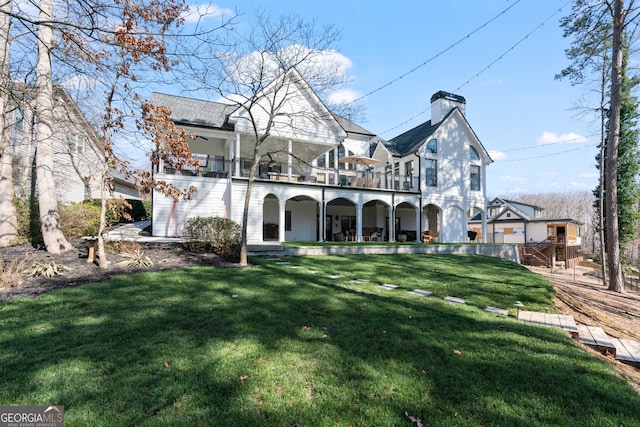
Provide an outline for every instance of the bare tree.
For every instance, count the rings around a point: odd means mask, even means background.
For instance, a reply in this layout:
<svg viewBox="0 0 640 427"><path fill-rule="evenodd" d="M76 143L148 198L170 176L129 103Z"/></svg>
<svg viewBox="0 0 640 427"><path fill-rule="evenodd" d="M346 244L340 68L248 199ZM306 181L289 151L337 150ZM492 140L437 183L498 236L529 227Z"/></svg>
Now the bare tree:
<svg viewBox="0 0 640 427"><path fill-rule="evenodd" d="M0 5L0 246L7 245L17 237L17 215L14 200L13 169L12 170L13 159L7 118L9 95L7 89L9 85L9 77L10 25L8 11L11 7L11 1L3 1Z"/></svg>
<svg viewBox="0 0 640 427"><path fill-rule="evenodd" d="M304 130L295 128L300 119L313 120L320 126L325 119L333 118L332 112L325 108L324 115L299 106L304 105L298 98L300 87L307 84L320 96L347 81L347 76L340 69L341 65L335 59L336 52L331 48L341 35L331 26L319 26L315 21L308 22L296 16L284 16L274 19L264 11L259 11L250 34L244 34L239 30L234 30L230 37L236 37L225 52L203 56L217 58L217 67L211 72L210 63L199 65L192 62L192 69L203 70L193 74L205 76L201 83L235 107L236 129L241 131L251 143L250 164L243 210L240 264L247 265L247 227L252 189L261 157L268 154L273 154L273 150L284 150L287 155L292 155L287 148L274 149L270 142L275 140L280 132L285 130L296 133ZM291 108L297 103L297 108Z"/></svg>
<svg viewBox="0 0 640 427"><path fill-rule="evenodd" d="M53 31L49 25L39 24L37 73L36 82L36 167L40 222L44 244L50 253L59 253L71 249L72 245L68 242L61 229L57 198L53 172L53 92L51 62L51 50L53 46ZM53 8L51 0L41 0L39 4L41 22L51 21L53 17Z"/></svg>

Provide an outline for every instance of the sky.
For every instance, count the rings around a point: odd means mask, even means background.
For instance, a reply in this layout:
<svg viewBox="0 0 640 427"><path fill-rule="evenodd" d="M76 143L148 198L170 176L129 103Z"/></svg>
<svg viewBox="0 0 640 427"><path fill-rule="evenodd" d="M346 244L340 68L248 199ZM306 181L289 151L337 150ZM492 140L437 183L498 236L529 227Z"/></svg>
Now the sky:
<svg viewBox="0 0 640 427"><path fill-rule="evenodd" d="M572 1L534 0L405 0L394 3L371 0L314 1L280 0L268 2L220 0L209 7L210 12L234 10L244 13L238 20L249 22L257 8L266 8L274 15L291 14L323 24L333 24L343 35L335 47L344 58L344 67L350 78L344 92L353 98L367 95L357 103L364 108L365 119L357 123L385 139L390 139L430 119L429 101L432 95L441 90L461 95L466 99L466 118L494 161L487 169L487 197L510 196L526 193L567 192L591 190L596 186L598 174L595 163L599 138L599 121L596 115L579 108L592 93L585 86L572 86L569 80L555 80L555 75L570 64L564 54L571 41L563 37L559 20L570 12ZM192 8L204 10L204 6L190 3Z"/></svg>

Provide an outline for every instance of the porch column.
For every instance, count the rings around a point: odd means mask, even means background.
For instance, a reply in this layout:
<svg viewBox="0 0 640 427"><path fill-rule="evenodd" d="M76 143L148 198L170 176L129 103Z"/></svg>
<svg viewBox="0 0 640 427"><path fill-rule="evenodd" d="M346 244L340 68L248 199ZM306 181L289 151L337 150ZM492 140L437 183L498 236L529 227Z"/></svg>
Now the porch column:
<svg viewBox="0 0 640 427"><path fill-rule="evenodd" d="M288 140L288 157L287 161L288 165L288 181L291 181L292 177L292 141Z"/></svg>
<svg viewBox="0 0 640 427"><path fill-rule="evenodd" d="M284 242L285 240L285 217L286 201L279 201L279 237L278 239L280 243Z"/></svg>
<svg viewBox="0 0 640 427"><path fill-rule="evenodd" d="M484 208L483 206L484 212L482 213L481 220L481 227L482 239L482 243L487 243L487 235L488 231L487 222L487 208L488 210L487 201L485 197L484 202ZM526 223L525 225L525 245L526 243Z"/></svg>
<svg viewBox="0 0 640 427"><path fill-rule="evenodd" d="M228 167L228 173L227 177L230 178L235 175L232 173L233 169L233 163L234 159L235 147L234 140L227 140L226 145L227 143L228 149L227 158L225 163L227 163L223 166L226 170Z"/></svg>
<svg viewBox="0 0 640 427"><path fill-rule="evenodd" d="M339 183L340 185L339 174L338 151L338 147L337 145L333 151L334 159L334 184L338 185Z"/></svg>
<svg viewBox="0 0 640 427"><path fill-rule="evenodd" d="M391 159L391 181L390 188L391 190L395 190L395 163L393 157Z"/></svg>
<svg viewBox="0 0 640 427"><path fill-rule="evenodd" d="M390 210L388 229L389 229L389 242L395 242L395 205L392 204Z"/></svg>
<svg viewBox="0 0 640 427"><path fill-rule="evenodd" d="M481 218L482 224L481 222L482 242L487 244L487 238L486 233L488 232L487 225L488 208L486 194L486 168L483 163L482 170L482 194L484 202L483 205L484 212ZM525 243L526 245L526 238Z"/></svg>
<svg viewBox="0 0 640 427"><path fill-rule="evenodd" d="M356 241L360 243L363 239L362 238L362 213L363 207L361 203L356 204Z"/></svg>
<svg viewBox="0 0 640 427"><path fill-rule="evenodd" d="M421 242L422 240L421 233L422 235L421 222L421 210L420 208L416 208L416 242Z"/></svg>
<svg viewBox="0 0 640 427"><path fill-rule="evenodd" d="M240 134L236 132L235 135L235 165L234 176L236 177L240 176Z"/></svg>
<svg viewBox="0 0 640 427"><path fill-rule="evenodd" d="M325 240L325 221L326 215L325 211L326 209L325 205L324 200L319 204L318 215L318 241L320 242L324 242Z"/></svg>

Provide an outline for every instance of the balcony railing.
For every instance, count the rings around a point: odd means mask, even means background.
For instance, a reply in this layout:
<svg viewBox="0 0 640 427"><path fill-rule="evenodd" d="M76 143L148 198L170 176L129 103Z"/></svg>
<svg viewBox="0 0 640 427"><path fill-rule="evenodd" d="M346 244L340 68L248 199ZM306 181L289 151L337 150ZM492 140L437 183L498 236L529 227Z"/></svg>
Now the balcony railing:
<svg viewBox="0 0 640 427"><path fill-rule="evenodd" d="M287 163L270 162L259 164L255 179L262 180L346 187L377 189L413 192L418 192L418 178L413 176L397 175L392 177L390 173L350 170L341 168L337 170L332 168L313 167L309 165L292 165L290 174ZM169 174L178 174L190 176L199 176L211 178L225 178L235 175L236 161L225 162L224 158L215 157L207 163L207 167L193 168L184 168L180 170L164 166L163 172ZM239 171L238 176L246 178L250 176L251 160L247 158L241 158L239 162Z"/></svg>

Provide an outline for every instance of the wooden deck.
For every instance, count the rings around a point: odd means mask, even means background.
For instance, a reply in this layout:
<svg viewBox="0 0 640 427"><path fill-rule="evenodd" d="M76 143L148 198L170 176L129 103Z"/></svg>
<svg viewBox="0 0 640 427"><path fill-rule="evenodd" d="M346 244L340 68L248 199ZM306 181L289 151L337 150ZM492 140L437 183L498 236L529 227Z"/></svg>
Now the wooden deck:
<svg viewBox="0 0 640 427"><path fill-rule="evenodd" d="M530 311L519 311L518 316L518 320L530 323L551 327L557 327L568 331L573 339L578 339L578 328L572 316L558 314L534 312Z"/></svg>

